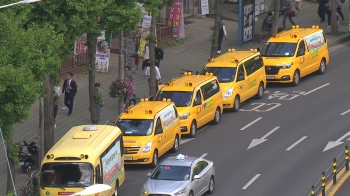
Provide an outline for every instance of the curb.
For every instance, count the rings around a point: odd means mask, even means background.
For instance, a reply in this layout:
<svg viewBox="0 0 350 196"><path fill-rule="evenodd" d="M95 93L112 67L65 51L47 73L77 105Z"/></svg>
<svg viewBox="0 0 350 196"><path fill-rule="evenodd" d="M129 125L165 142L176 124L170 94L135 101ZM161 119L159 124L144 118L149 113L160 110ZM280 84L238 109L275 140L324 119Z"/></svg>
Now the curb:
<svg viewBox="0 0 350 196"><path fill-rule="evenodd" d="M326 187L326 191L328 186L329 188L329 190L325 192L327 196L334 196L335 194L348 178L350 175L350 170L348 171L347 172L345 167L343 167L339 173L340 174L336 174L339 175L339 178L337 178L337 182L334 186L332 183L329 183ZM319 195L321 195L320 193Z"/></svg>
<svg viewBox="0 0 350 196"><path fill-rule="evenodd" d="M332 47L344 42L350 41L350 35L348 34L346 35L345 35L341 38L337 40L333 41L335 42L330 42L329 45L329 47Z"/></svg>

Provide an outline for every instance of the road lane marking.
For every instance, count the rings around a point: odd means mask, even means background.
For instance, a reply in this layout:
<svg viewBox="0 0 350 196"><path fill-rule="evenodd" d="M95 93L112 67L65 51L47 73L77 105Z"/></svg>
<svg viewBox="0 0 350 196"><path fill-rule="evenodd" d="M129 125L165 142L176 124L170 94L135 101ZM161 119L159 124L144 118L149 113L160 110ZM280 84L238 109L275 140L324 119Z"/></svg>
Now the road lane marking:
<svg viewBox="0 0 350 196"><path fill-rule="evenodd" d="M180 141L180 145L184 144L195 139L196 138L192 138L190 139L181 139Z"/></svg>
<svg viewBox="0 0 350 196"><path fill-rule="evenodd" d="M268 140L265 138L267 137L280 128L278 125L277 127L276 127L262 137L263 138L257 139L253 139L248 148L247 149L247 150L260 144Z"/></svg>
<svg viewBox="0 0 350 196"><path fill-rule="evenodd" d="M329 83L327 83L323 85L314 89L304 93L301 95L307 95L322 88L327 86L331 84Z"/></svg>
<svg viewBox="0 0 350 196"><path fill-rule="evenodd" d="M199 157L202 158L203 158L208 155L208 153L204 153L204 154Z"/></svg>
<svg viewBox="0 0 350 196"><path fill-rule="evenodd" d="M258 178L261 174L256 174L242 189L246 189Z"/></svg>
<svg viewBox="0 0 350 196"><path fill-rule="evenodd" d="M307 136L303 136L302 138L297 141L285 150L288 151L295 147L297 145L301 142L307 138Z"/></svg>
<svg viewBox="0 0 350 196"><path fill-rule="evenodd" d="M264 117L260 117L256 119L242 128L239 130L244 130L255 123L263 118Z"/></svg>
<svg viewBox="0 0 350 196"><path fill-rule="evenodd" d="M210 127L210 125L207 125L203 127L196 131L196 135L200 133L206 129Z"/></svg>
<svg viewBox="0 0 350 196"><path fill-rule="evenodd" d="M340 114L340 115L344 115L350 112L350 109L346 111Z"/></svg>

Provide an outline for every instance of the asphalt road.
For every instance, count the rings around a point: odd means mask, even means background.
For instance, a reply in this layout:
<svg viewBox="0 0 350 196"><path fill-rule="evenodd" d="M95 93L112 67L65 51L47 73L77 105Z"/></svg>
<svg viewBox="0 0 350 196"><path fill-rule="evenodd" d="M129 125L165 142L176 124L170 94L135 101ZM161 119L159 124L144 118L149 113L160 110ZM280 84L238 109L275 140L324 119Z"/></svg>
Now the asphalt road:
<svg viewBox="0 0 350 196"><path fill-rule="evenodd" d="M296 87L276 84L268 86L263 99L259 100L250 100L240 108L244 110L237 113L224 112L220 124L205 126L194 140L184 139L178 153L190 156L200 156L207 153L206 158L213 161L216 169L216 189L213 195L221 196L225 195L250 196L273 195L293 196L298 195L308 195L311 190L311 185L319 180L322 172L329 167L334 157L341 153L348 137L343 139L344 144L335 147L323 152L324 149L329 141L335 141L349 131L349 120L350 113L340 115L350 109L349 98L350 93L349 76L350 70L349 43L345 43L332 48L330 55L331 61L324 75L313 74L301 80L300 85ZM139 195L141 186L147 179L146 174L153 170L145 166L126 166L126 180L118 192L122 196ZM257 141L265 141L254 146L253 139L266 139ZM169 153L164 156L175 156ZM256 110L252 108L262 106Z"/></svg>

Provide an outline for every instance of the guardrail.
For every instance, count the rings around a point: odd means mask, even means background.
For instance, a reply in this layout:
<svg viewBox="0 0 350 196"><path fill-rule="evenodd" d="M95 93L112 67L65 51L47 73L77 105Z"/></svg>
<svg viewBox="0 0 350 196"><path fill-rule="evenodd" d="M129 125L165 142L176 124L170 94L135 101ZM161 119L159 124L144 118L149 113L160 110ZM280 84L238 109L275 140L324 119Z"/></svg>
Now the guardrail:
<svg viewBox="0 0 350 196"><path fill-rule="evenodd" d="M348 145L346 145L344 151L335 158L333 160L332 164L324 171L322 173L320 180L313 185L312 184L311 191L309 195L310 196L319 195L326 196L326 189L337 183L337 176L339 177L343 173L342 168L343 170L345 166L345 172L349 172L349 154ZM342 156L344 157L340 159L341 155ZM339 173L337 172L340 171Z"/></svg>
<svg viewBox="0 0 350 196"><path fill-rule="evenodd" d="M158 46L161 46L165 44L170 40L174 38L174 34L173 29L174 27L171 25L157 23L156 25L157 43Z"/></svg>
<svg viewBox="0 0 350 196"><path fill-rule="evenodd" d="M69 59L62 64L60 68L60 74L65 74L70 72L77 73L84 72L86 69L85 65L88 59L87 52L84 53L75 55L70 59Z"/></svg>

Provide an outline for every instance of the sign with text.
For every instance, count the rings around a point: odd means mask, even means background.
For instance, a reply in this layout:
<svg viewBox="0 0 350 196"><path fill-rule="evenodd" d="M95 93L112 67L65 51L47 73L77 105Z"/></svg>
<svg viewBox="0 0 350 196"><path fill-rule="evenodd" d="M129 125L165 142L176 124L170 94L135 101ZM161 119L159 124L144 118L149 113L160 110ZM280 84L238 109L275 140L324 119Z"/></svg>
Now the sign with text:
<svg viewBox="0 0 350 196"><path fill-rule="evenodd" d="M210 14L209 13L209 5L208 0L201 0L201 11L202 15Z"/></svg>
<svg viewBox="0 0 350 196"><path fill-rule="evenodd" d="M86 47L87 41L87 33L84 33L79 39L75 41L74 48L74 53L75 55L79 54L83 54L83 53L87 52L87 45Z"/></svg>
<svg viewBox="0 0 350 196"><path fill-rule="evenodd" d="M96 71L103 72L108 72L110 53L110 47L108 43L105 39L105 31L101 31L101 35L97 38L96 55L95 68Z"/></svg>
<svg viewBox="0 0 350 196"><path fill-rule="evenodd" d="M176 0L173 6L171 6L169 13L168 25L170 25L174 26L174 37L177 37L179 35L180 31L180 26L182 14L183 5L182 0Z"/></svg>

